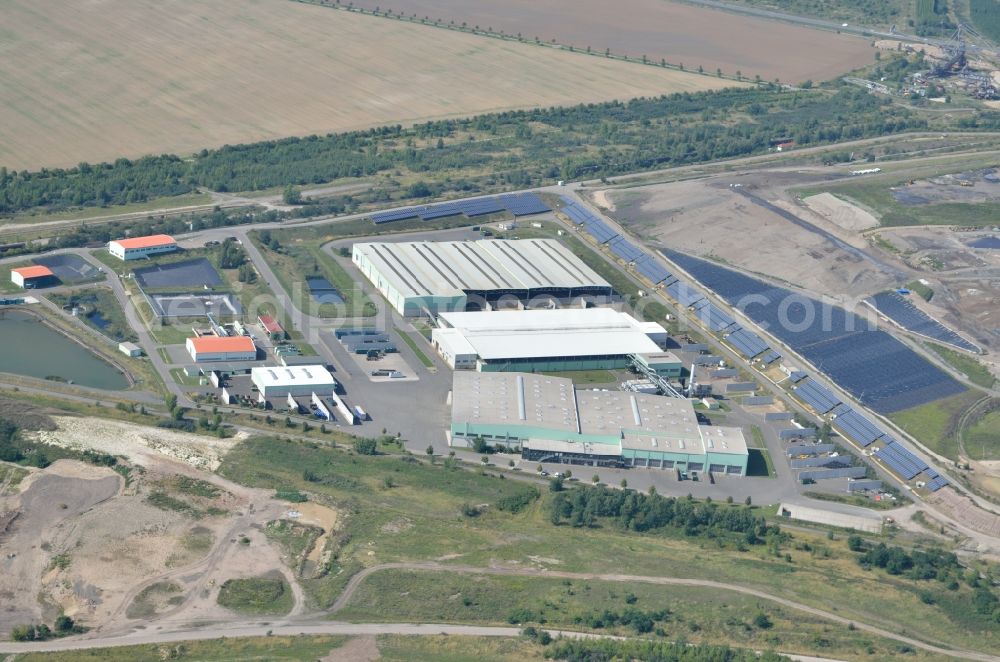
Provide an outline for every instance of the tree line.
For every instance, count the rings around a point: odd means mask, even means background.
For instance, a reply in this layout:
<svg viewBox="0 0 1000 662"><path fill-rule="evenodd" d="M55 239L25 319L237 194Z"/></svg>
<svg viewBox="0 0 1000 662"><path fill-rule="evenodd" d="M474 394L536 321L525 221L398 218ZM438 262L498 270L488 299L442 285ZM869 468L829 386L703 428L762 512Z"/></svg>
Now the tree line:
<svg viewBox="0 0 1000 662"><path fill-rule="evenodd" d="M702 535L707 532L741 534L746 544L758 544L769 538L782 536L778 526L767 524L765 518L757 515L747 506L724 506L708 501L702 502L659 495L654 491L648 494L627 490L612 489L604 486L586 487L582 486L567 492L556 492L550 502L550 518L553 524L567 523L576 527L595 527L601 519L612 521L623 529L644 532L672 528L690 536Z"/></svg>
<svg viewBox="0 0 1000 662"><path fill-rule="evenodd" d="M471 192L489 185L518 189L561 179L604 176L765 152L778 142L793 140L801 146L864 138L923 128L927 122L905 109L852 86L805 92L767 87L684 93L632 100L487 114L466 119L429 122L406 129L399 125L344 133L275 140L203 150L188 160L169 154L95 165L83 163L74 168L14 172L0 167L0 215L40 208L49 210L125 204L187 193L201 187L221 191L248 191L323 183L331 180L405 171L450 176L454 189ZM403 192L414 199L441 193L442 189L418 181ZM472 183L462 176L471 169L491 171L487 179Z"/></svg>

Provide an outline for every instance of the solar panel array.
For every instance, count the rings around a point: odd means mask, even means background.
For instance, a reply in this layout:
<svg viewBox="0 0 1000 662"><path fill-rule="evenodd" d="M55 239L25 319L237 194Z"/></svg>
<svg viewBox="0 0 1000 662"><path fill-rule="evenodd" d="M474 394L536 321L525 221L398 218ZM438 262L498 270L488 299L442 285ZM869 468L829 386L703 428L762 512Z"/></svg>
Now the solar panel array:
<svg viewBox="0 0 1000 662"><path fill-rule="evenodd" d="M649 281L656 285L670 278L672 274L658 262L652 258L636 262L636 270Z"/></svg>
<svg viewBox="0 0 1000 662"><path fill-rule="evenodd" d="M894 439L887 437L882 440L885 445L880 449L875 451L875 456L908 481L913 478L929 467L927 464L895 441Z"/></svg>
<svg viewBox="0 0 1000 662"><path fill-rule="evenodd" d="M849 407L845 412L838 414L832 423L834 427L865 448L886 434L883 431L862 415Z"/></svg>
<svg viewBox="0 0 1000 662"><path fill-rule="evenodd" d="M801 355L867 406L880 413L890 413L914 407L966 391L965 387L888 333L868 326L865 320L845 310L766 283L710 262L673 251L663 252L705 286L712 289L733 306L752 300L752 305L745 306L744 313Z"/></svg>
<svg viewBox="0 0 1000 662"><path fill-rule="evenodd" d="M550 207L543 202L535 193L522 193L520 194L506 194L499 196L500 203L515 216L524 216L538 214L551 211Z"/></svg>
<svg viewBox="0 0 1000 662"><path fill-rule="evenodd" d="M448 202L433 205L412 207L372 213L370 217L375 224L380 224L416 218L426 221L452 216L463 215L469 218L506 211L517 217L552 211L535 193L523 193L519 194L505 194L500 196Z"/></svg>
<svg viewBox="0 0 1000 662"><path fill-rule="evenodd" d="M608 243L609 249L617 256L624 260L631 263L649 260L649 256L643 251L638 248L621 236L615 236Z"/></svg>
<svg viewBox="0 0 1000 662"><path fill-rule="evenodd" d="M782 354L770 348L760 359L763 364L768 365L780 359Z"/></svg>
<svg viewBox="0 0 1000 662"><path fill-rule="evenodd" d="M837 307L832 330L815 324L804 326L786 323L811 312L806 305L819 303L801 296L783 311L784 319L777 319L779 303L790 300L791 291L773 287L738 273L680 253L663 251L673 260L732 304L747 294L771 294L773 306L754 306L752 319L783 331L775 334L798 350L838 382L854 394L860 381L844 379L846 372L866 365L861 384L872 382L886 367L885 360L900 369L883 375L881 398L865 397L863 389L858 399L875 409L881 403L886 411L895 411L964 391L963 387L890 336L880 331L856 331L854 316ZM782 356L757 334L741 327L727 314L660 265L646 253L623 238L587 209L564 195L562 212L600 243L608 243L612 252L624 260L636 264L637 271L655 284L666 282L666 292L682 306L696 309L709 328L717 332L727 332L729 343L748 359L760 356L765 364L778 360ZM926 469L931 479L926 486L934 492L948 482L895 441L862 415L842 403L838 397L799 370L790 375L798 397L822 415L837 409L833 425L864 447L880 439L887 445L876 453L908 480ZM867 473L864 467L846 467L801 473L799 477L817 479L844 477L861 478ZM790 429L778 432L781 438L814 437L815 430ZM931 380L908 398L904 396L921 379ZM918 367L916 380L902 378L903 373ZM843 354L857 353L857 360L843 360ZM879 334L858 337L859 332ZM872 369L871 362L879 362L879 367ZM910 476L910 470L919 466Z"/></svg>
<svg viewBox="0 0 1000 662"><path fill-rule="evenodd" d="M979 348L966 340L954 331L945 326L915 306L912 302L895 292L884 292L875 295L866 300L881 314L889 318L902 327L913 332L954 346L967 351L978 353Z"/></svg>
<svg viewBox="0 0 1000 662"><path fill-rule="evenodd" d="M825 414L841 403L839 398L830 391L813 380L810 379L800 383L800 385L794 388L795 394L804 402L815 410L818 414Z"/></svg>
<svg viewBox="0 0 1000 662"><path fill-rule="evenodd" d="M721 332L733 330L737 323L733 318L713 304L710 303L699 312L699 316L704 323L714 332Z"/></svg>

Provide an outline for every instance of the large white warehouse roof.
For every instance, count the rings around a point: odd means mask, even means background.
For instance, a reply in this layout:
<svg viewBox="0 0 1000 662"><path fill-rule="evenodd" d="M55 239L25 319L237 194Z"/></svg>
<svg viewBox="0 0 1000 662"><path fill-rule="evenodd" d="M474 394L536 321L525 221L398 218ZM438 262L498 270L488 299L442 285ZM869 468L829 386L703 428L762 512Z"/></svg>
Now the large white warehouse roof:
<svg viewBox="0 0 1000 662"><path fill-rule="evenodd" d="M611 288L610 284L557 241L550 239L526 239L522 240L489 240L444 242L362 243L354 245L354 251L364 256L392 286L395 291L406 297L439 296L459 296L466 292L482 292L504 290L519 291L549 288Z"/></svg>
<svg viewBox="0 0 1000 662"><path fill-rule="evenodd" d="M629 315L607 308L588 308L584 309L567 309L440 313L440 319L453 330L435 331L436 336L449 336L453 347L460 346L471 350L485 361L520 358L541 358L654 353L663 351L649 336L667 333L660 324L640 322Z"/></svg>
<svg viewBox="0 0 1000 662"><path fill-rule="evenodd" d="M254 384L261 388L297 386L303 387L308 386L324 386L334 382L333 376L323 365L302 365L283 367L255 367L251 369L251 378Z"/></svg>

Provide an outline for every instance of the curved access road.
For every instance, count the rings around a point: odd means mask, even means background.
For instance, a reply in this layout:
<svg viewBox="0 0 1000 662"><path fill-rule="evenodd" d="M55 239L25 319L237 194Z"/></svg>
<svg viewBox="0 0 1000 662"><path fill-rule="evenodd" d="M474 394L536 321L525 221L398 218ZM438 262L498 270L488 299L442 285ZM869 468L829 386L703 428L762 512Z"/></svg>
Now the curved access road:
<svg viewBox="0 0 1000 662"><path fill-rule="evenodd" d="M515 627L414 623L352 623L316 620L314 615L297 623L282 622L274 624L263 622L248 624L243 622L200 624L191 621L175 629L165 624L159 627L154 623L144 629L117 636L96 636L88 638L70 638L45 642L17 643L0 642L0 654L81 650L132 645L146 645L186 641L276 635L331 635L368 636L392 634L403 635L454 635L515 637L520 636L520 628ZM353 576L328 612L335 613L349 602L365 578L377 572L390 569L441 571L456 573L538 577L702 587L745 594L847 626L853 624L856 629L944 656L986 662L1000 662L1000 657L976 651L953 650L911 639L878 627L859 622L752 588L708 580L667 577L615 574L581 573L521 568L490 568L422 562L381 564L367 568ZM608 635L552 629L546 629L553 636L588 638L619 638ZM786 655L801 662L836 662L827 659L798 655Z"/></svg>
<svg viewBox="0 0 1000 662"><path fill-rule="evenodd" d="M748 595L765 600L846 626L852 625L858 630L896 641L930 652L951 657L986 662L1000 662L1000 657L976 651L946 648L907 637L873 625L851 619L749 587L708 580L668 577L618 574L582 573L553 570L537 570L523 568L462 566L430 562L426 563L389 563L372 566L361 571L352 577L341 594L329 609L334 613L346 606L362 582L370 575L380 571L391 569L442 571L454 573L537 577L597 581L640 583L660 585L711 588Z"/></svg>

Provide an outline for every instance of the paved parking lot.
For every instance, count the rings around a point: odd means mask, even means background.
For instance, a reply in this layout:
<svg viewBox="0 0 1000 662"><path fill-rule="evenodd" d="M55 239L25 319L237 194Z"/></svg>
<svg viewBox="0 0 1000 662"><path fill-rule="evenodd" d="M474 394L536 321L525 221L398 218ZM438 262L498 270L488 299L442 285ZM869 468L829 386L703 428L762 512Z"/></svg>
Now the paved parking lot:
<svg viewBox="0 0 1000 662"><path fill-rule="evenodd" d="M74 284L104 277L101 270L88 262L80 256L75 254L61 254L38 257L32 260L35 264L48 267L63 284Z"/></svg>
<svg viewBox="0 0 1000 662"><path fill-rule="evenodd" d="M194 259L160 265L137 268L133 271L136 280L143 289L158 288L201 288L205 286L213 287L223 284L221 277L210 262L205 258L194 258Z"/></svg>

